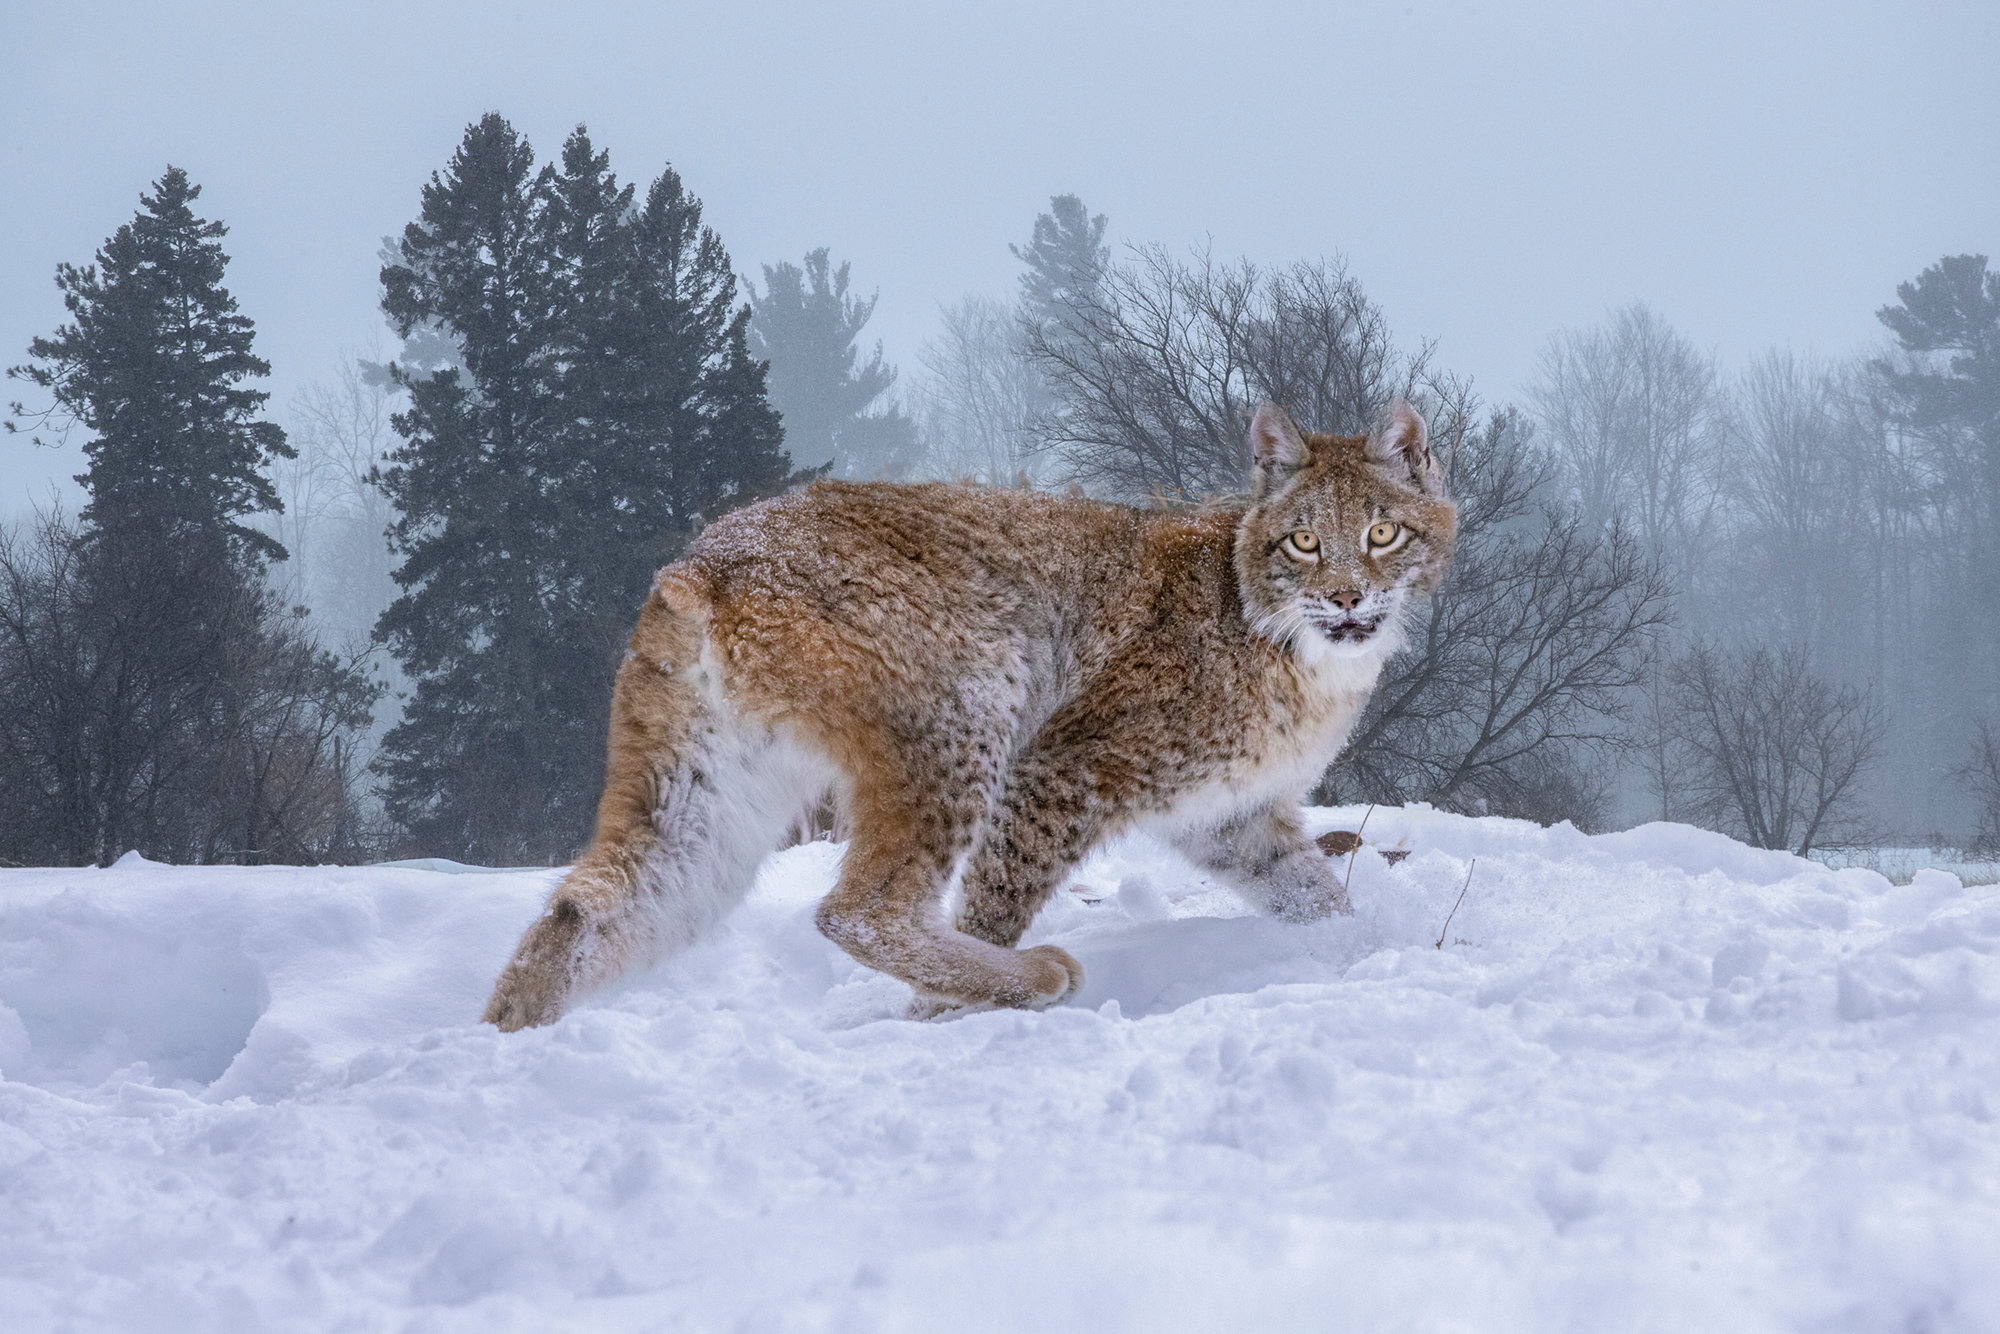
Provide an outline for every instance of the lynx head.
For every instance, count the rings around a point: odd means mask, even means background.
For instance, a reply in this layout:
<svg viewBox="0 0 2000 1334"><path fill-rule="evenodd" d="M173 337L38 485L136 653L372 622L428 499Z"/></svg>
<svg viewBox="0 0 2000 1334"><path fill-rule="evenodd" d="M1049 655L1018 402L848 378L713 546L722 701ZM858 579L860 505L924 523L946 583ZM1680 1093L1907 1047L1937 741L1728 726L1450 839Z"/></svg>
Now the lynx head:
<svg viewBox="0 0 2000 1334"><path fill-rule="evenodd" d="M1247 614L1257 632L1288 646L1309 664L1346 660L1358 666L1381 663L1401 644L1407 612L1418 596L1436 587L1450 562L1457 516L1431 452L1423 419L1398 397L1368 436L1302 435L1282 409L1265 402L1251 423L1252 501L1236 532L1235 563Z"/></svg>

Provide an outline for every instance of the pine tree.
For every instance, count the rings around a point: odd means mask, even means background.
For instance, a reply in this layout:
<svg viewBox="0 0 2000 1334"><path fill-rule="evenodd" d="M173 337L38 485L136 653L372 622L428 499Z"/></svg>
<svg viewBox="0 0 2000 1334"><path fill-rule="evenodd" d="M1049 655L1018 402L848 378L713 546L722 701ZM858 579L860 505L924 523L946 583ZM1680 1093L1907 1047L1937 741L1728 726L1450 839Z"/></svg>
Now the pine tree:
<svg viewBox="0 0 2000 1334"><path fill-rule="evenodd" d="M1973 476L1967 479L1987 494L1994 518L2000 519L2000 272L1990 272L1984 255L1962 255L1944 258L1898 289L1899 304L1882 308L1877 317L1895 334L1901 348L1919 359L1911 365L1882 365L1885 381L1899 403L1905 428L1937 438L1953 438Z"/></svg>
<svg viewBox="0 0 2000 1334"><path fill-rule="evenodd" d="M915 426L897 407L869 411L897 380L897 369L886 364L879 340L864 362L855 344L876 306L877 297L859 298L850 293L850 264L832 267L827 247L808 252L803 267L786 262L764 266L765 293L750 292L753 315L748 334L751 353L770 364L770 397L782 417L788 451L803 467L823 467L843 477L898 476L914 465L917 449Z"/></svg>
<svg viewBox="0 0 2000 1334"><path fill-rule="evenodd" d="M270 370L251 350L255 331L225 287L224 225L193 214L200 189L172 166L88 266L59 265L57 280L73 322L30 344L31 362L8 372L52 394L40 421L89 431L81 527L48 517L28 544L7 543L0 623L0 784L35 814L15 832L40 860L103 860L135 846L158 858L209 861L328 855L327 820L338 826L350 805L349 775L336 757L341 736L363 725L375 693L365 680L321 653L296 617L284 614L264 580L267 561L285 558L283 546L243 520L281 507L264 467L293 453L277 425L257 419L268 393L247 385Z"/></svg>
<svg viewBox="0 0 2000 1334"><path fill-rule="evenodd" d="M422 213L383 272L385 311L402 337L432 328L458 344L455 364L428 376L398 368L412 399L382 483L400 511L392 532L403 591L377 627L416 684L402 722L385 741L388 807L418 848L487 860L564 859L586 836L601 780L610 680L653 570L674 557L707 517L781 488L790 473L776 420L763 395L763 367L747 356L728 256L672 170L665 171L638 206L581 127L565 143L560 162L536 172L531 147L497 114L471 126L449 166L425 188Z"/></svg>
<svg viewBox="0 0 2000 1334"><path fill-rule="evenodd" d="M1938 674L1922 691L1932 713L1958 732L1966 715L2000 714L2000 674L1963 671L1965 662L1994 663L2000 652L2000 466L2000 273L1990 271L1985 255L1946 256L1897 289L1898 304L1878 310L1878 318L1894 333L1903 357L1878 361L1874 366L1893 420L1930 483L1928 498L1937 508L1939 604L1926 636Z"/></svg>
<svg viewBox="0 0 2000 1334"><path fill-rule="evenodd" d="M634 315L639 334L625 377L637 401L634 415L648 452L637 462L639 476L651 481L647 536L634 538L659 543L662 562L682 547L705 521L759 497L775 494L795 479L780 420L767 394L767 363L752 356L749 344L750 306L738 302L732 263L715 231L701 224L702 206L670 168L652 186L631 228L637 268Z"/></svg>
<svg viewBox="0 0 2000 1334"><path fill-rule="evenodd" d="M58 414L93 433L83 448L90 467L78 479L90 496L82 518L103 532L131 525L184 527L224 535L235 549L277 560L286 554L276 540L239 522L252 513L279 509L277 494L262 469L274 458L295 456L279 425L255 419L270 395L243 383L269 375L269 363L251 353L254 327L221 283L228 260L221 248L225 225L195 217L191 205L201 192L183 170L172 166L141 201L142 212L108 239L91 266L59 265L57 281L73 323L30 344L31 363L8 372L53 393Z"/></svg>
<svg viewBox="0 0 2000 1334"><path fill-rule="evenodd" d="M1984 632L1987 649L2000 648L2000 582L1991 577L2000 564L2000 273L1990 272L1985 255L1947 256L1898 289L1899 304L1878 310L1878 318L1894 333L1904 358L1878 361L1875 367L1896 421L1938 483L1937 495L1949 516L1944 533L1962 560L1952 577L1954 596L1964 599L1952 620L1976 622Z"/></svg>
<svg viewBox="0 0 2000 1334"><path fill-rule="evenodd" d="M1042 326L1065 324L1070 305L1094 290L1109 259L1109 249L1102 241L1109 221L1104 214L1092 216L1078 195L1066 194L1052 197L1050 211L1037 216L1027 246L1009 246L1011 253L1028 267L1018 278L1023 312L1030 321Z"/></svg>

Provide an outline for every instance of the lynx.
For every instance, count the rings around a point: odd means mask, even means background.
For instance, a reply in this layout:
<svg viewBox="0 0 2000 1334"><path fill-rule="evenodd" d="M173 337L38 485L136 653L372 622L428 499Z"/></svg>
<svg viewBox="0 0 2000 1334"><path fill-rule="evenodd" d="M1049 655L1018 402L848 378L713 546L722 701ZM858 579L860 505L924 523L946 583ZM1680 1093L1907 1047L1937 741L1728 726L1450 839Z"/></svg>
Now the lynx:
<svg viewBox="0 0 2000 1334"><path fill-rule="evenodd" d="M1014 946L1069 870L1103 840L1138 825L1161 831L1196 864L1267 912L1296 921L1352 911L1329 861L1302 832L1298 803L1342 747L1417 599L1435 587L1449 564L1457 522L1420 417L1398 399L1369 436L1302 435L1283 411L1266 403L1251 421L1248 499L1192 511L1156 511L980 486L821 483L722 517L656 579L614 683L607 778L592 843L557 887L498 979L484 1019L506 1030L554 1022L579 995L688 946L742 898L760 863L809 804L835 792L851 834L835 887L816 911L819 929L859 962L909 983L917 1017L961 1007L1045 1007L1077 993L1084 971L1062 948ZM946 896L956 875L960 891L954 920Z"/></svg>

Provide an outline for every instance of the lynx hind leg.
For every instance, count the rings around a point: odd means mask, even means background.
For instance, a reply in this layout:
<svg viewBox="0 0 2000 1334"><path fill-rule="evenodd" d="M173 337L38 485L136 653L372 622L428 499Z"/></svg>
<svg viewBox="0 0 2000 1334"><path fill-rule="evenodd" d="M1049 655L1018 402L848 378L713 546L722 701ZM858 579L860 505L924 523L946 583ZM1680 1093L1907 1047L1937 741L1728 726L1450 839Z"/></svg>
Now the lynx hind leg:
<svg viewBox="0 0 2000 1334"><path fill-rule="evenodd" d="M805 805L824 791L830 773L797 746L714 702L695 685L701 629L656 599L649 601L614 689L607 779L592 843L553 892L543 915L531 924L496 984L483 1018L506 1031L554 1022L577 996L656 963L691 944L742 899L762 861Z"/></svg>
<svg viewBox="0 0 2000 1334"><path fill-rule="evenodd" d="M1353 911L1334 862L1304 834L1295 806L1278 802L1237 812L1217 820L1174 831L1170 839L1185 856L1220 879L1248 902L1270 914L1291 921L1310 921L1332 914L1351 915Z"/></svg>

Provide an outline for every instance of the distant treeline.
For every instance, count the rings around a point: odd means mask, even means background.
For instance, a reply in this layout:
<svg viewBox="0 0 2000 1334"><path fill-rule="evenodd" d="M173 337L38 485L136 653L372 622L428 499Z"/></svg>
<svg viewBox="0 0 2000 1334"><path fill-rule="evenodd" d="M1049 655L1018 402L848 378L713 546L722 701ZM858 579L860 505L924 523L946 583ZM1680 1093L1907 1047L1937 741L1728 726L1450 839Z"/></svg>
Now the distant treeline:
<svg viewBox="0 0 2000 1334"><path fill-rule="evenodd" d="M875 306L824 247L745 282L676 172L623 184L580 126L546 164L501 116L486 115L422 190L418 218L384 246L380 301L398 349L349 359L289 407L290 434L268 419L252 324L224 289L223 226L192 211L200 189L171 167L90 265L57 270L70 319L8 373L43 396L7 426L85 433L87 503L74 517L53 511L0 543L0 860L102 863L128 850L189 861L352 860L405 852L503 864L566 860L587 836L599 784L610 680L649 578L718 513L822 475L1067 486L1146 504L1196 503L1241 485L1247 412L1269 397L1318 430L1363 431L1395 393L1419 403L1444 449L1464 519L1457 567L1320 789L1322 799L1413 802L1596 827L1637 816L1696 820L1774 848L1893 834L2000 843L2000 289L1983 256L1944 258L1879 313L1894 339L1877 356L1834 366L1777 354L1727 374L1643 305L1550 341L1525 405L1488 407L1425 346L1409 349L1337 259L1275 269L1106 241L1107 220L1066 194L1032 223L1016 293L949 304L911 384L860 338Z"/></svg>

